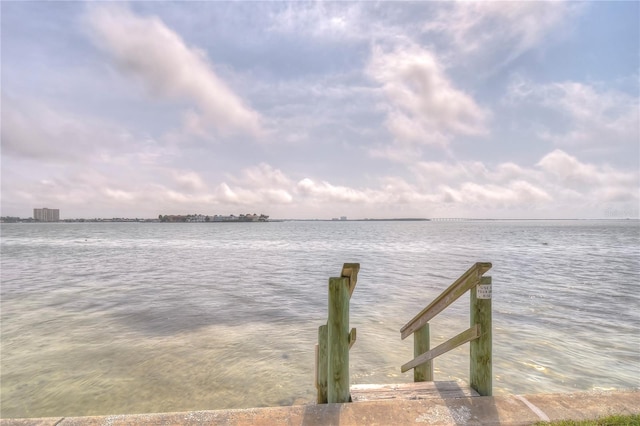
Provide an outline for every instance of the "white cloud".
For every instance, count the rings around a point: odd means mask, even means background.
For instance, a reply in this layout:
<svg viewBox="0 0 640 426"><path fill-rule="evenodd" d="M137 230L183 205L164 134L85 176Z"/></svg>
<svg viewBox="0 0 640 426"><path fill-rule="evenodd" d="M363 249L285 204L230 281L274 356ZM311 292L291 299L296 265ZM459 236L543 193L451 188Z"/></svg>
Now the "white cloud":
<svg viewBox="0 0 640 426"><path fill-rule="evenodd" d="M640 181L640 171L627 172L614 169L607 165L598 166L593 164L583 163L576 158L561 150L555 150L544 157L538 162L537 166L544 170L552 183L568 188L579 190L583 193L606 193L627 194L627 201L637 199Z"/></svg>
<svg viewBox="0 0 640 426"><path fill-rule="evenodd" d="M145 217L155 217L159 214L186 213L221 214L248 212L265 213L277 217L320 217L324 214L347 214L351 217L375 217L404 216L435 217L440 216L495 217L498 211L502 217L562 217L561 212L584 212L627 211L638 203L639 172L618 170L609 166L586 163L561 150L555 150L542 157L537 164L527 167L508 162L491 166L480 161L462 162L420 162L410 169L413 175L406 178L386 176L365 187L342 185L310 177L295 181L281 170L265 163L241 170L236 176L230 175L224 180L193 171L162 166L123 162L117 165L118 174L104 164L88 164L83 168L68 169L53 179L18 182L8 173L15 185L3 186L3 197L39 205L64 205L66 209L82 212L88 206L100 204L102 217L123 216L123 211L134 209Z"/></svg>
<svg viewBox="0 0 640 426"><path fill-rule="evenodd" d="M461 205L466 205L470 208L478 208L484 210L499 208L501 209L518 207L521 208L531 208L535 205L540 206L540 203L546 202L551 200L551 196L544 190L530 183L523 181L514 181L506 185L484 184L479 184L472 182L465 182L458 189L447 186L442 187L443 202L454 202Z"/></svg>
<svg viewBox="0 0 640 426"><path fill-rule="evenodd" d="M612 203L627 203L633 205L638 203L640 172L615 169L605 164L600 165L583 162L562 150L554 150L541 158L533 167L525 167L509 162L490 167L479 161L449 163L431 162L418 162L411 169L416 180L415 192L432 194L440 202L460 207L479 209L478 212L495 209L525 209L546 210L548 215L558 211L592 211L599 208L601 212ZM432 203L433 207L437 207L437 203Z"/></svg>
<svg viewBox="0 0 640 426"><path fill-rule="evenodd" d="M640 170L628 171L615 169L607 165L599 165L581 162L576 158L561 150L555 150L542 158L536 166L544 172L546 187L555 194L556 204L575 211L599 211L601 215L613 211L636 212L629 215L637 215L640 198Z"/></svg>
<svg viewBox="0 0 640 426"><path fill-rule="evenodd" d="M571 81L545 84L537 84L521 79L515 79L510 86L507 98L509 102L515 105L537 105L563 117L562 125L553 127L546 125L539 135L561 146L597 147L609 149L613 146L628 145L636 145L640 139L640 101L638 97L614 90L600 89L596 86Z"/></svg>
<svg viewBox="0 0 640 426"><path fill-rule="evenodd" d="M430 191L439 202L450 203L482 209L501 208L510 208L519 206L544 203L552 200L552 196L544 188L544 180L541 174L533 170L528 170L512 163L504 163L491 168L479 161L465 161L456 163L436 162L418 162L412 167L416 180L419 184L422 191Z"/></svg>
<svg viewBox="0 0 640 426"><path fill-rule="evenodd" d="M468 179L472 180L485 179L489 175L489 171L483 163L478 161L468 162L449 163L445 162L432 162L422 161L414 164L411 168L418 180L429 187L432 182L436 183L457 181L461 179Z"/></svg>
<svg viewBox="0 0 640 426"><path fill-rule="evenodd" d="M551 176L555 178L563 184L571 187L592 185L598 183L598 171L594 165L584 164L579 161L574 157L561 150L555 150L544 157L536 164Z"/></svg>
<svg viewBox="0 0 640 426"><path fill-rule="evenodd" d="M423 162L411 169L414 173L412 180L389 176L380 178L375 186L358 188L305 177L296 183L280 170L264 163L242 170L237 177L228 176L230 182L210 183L196 191L186 192L178 186L144 186L136 189L134 198L123 189L118 190L118 182L103 182L104 186L111 190L110 195L123 201L139 201L146 197L157 202L168 199L173 203L173 209L199 210L209 213L218 211L225 206L240 206L252 211L275 212L285 216L287 211L314 211L320 205L324 211L358 211L364 217L380 217L393 206L394 215L416 215L426 217L446 211L454 211L464 216L485 217L498 209L508 216L509 210L524 215L535 216L537 210L552 215L559 211L579 211L589 209L632 205L638 203L639 172L626 172L603 165L585 163L561 150L554 150L532 167L524 167L511 163L502 163L491 167L479 161L450 163ZM195 177L192 173L182 172L182 176ZM126 188L121 181L120 188Z"/></svg>
<svg viewBox="0 0 640 426"><path fill-rule="evenodd" d="M387 127L398 143L424 145L432 144L445 146L454 135L479 135L486 132L486 124L489 114L476 103L471 96L456 88L446 75L441 65L432 53L416 45L397 47L394 51L386 52L379 47L374 48L367 72L373 79L382 85L382 89L388 101Z"/></svg>
<svg viewBox="0 0 640 426"><path fill-rule="evenodd" d="M2 143L3 155L16 156L49 161L52 160L66 162L76 161L83 156L113 145L118 145L120 140L114 127L90 118L77 116L35 100L27 99L18 100L3 94L2 99Z"/></svg>
<svg viewBox="0 0 640 426"><path fill-rule="evenodd" d="M370 200L366 192L343 186L335 186L325 181L318 183L309 178L305 178L298 182L297 187L298 191L303 195L307 195L320 200L354 203L364 203Z"/></svg>
<svg viewBox="0 0 640 426"><path fill-rule="evenodd" d="M130 192L125 191L116 189L116 190L108 188L104 188L103 192L104 196L105 196L112 200L119 202L127 202L131 201L135 199L135 195Z"/></svg>
<svg viewBox="0 0 640 426"><path fill-rule="evenodd" d="M138 137L112 122L81 113L77 113L33 99L25 98L17 100L2 93L2 123L1 132L3 161L8 165L13 163L21 164L25 161L37 161L41 166L29 173L35 176L49 171L49 167L63 164L68 167L74 165L81 167L127 168L134 164L138 167L153 167L166 162L168 158L175 158L176 152L171 147L163 146L151 137Z"/></svg>
<svg viewBox="0 0 640 426"><path fill-rule="evenodd" d="M257 189L249 189L238 186L232 189L227 183L223 182L217 186L214 196L214 202L221 204L228 204L246 206L253 208L263 209L268 208L273 208L280 204L290 204L293 199L290 193L283 189L271 189L267 188Z"/></svg>
<svg viewBox="0 0 640 426"><path fill-rule="evenodd" d="M256 198L250 193L246 191L241 190L239 195L237 191L232 190L226 183L221 183L216 189L216 198L224 202L234 204L249 204L256 201Z"/></svg>
<svg viewBox="0 0 640 426"><path fill-rule="evenodd" d="M281 170L277 169L266 163L260 163L259 165L252 167L245 168L242 172L240 180L244 185L255 188L267 187L280 189L290 187L292 182Z"/></svg>
<svg viewBox="0 0 640 426"><path fill-rule="evenodd" d="M222 134L243 133L258 136L261 132L261 116L249 107L245 103L217 74L203 51L187 46L180 36L168 27L158 17L141 17L134 14L127 8L120 5L109 4L90 7L87 19L98 45L108 52L121 70L137 77L143 82L154 96L162 96L171 99L192 101L198 112L191 110L185 112L185 127L189 132L204 136L211 127Z"/></svg>
<svg viewBox="0 0 640 426"><path fill-rule="evenodd" d="M443 35L457 57L451 57L457 61L468 61L469 55L478 58L482 56L498 63L498 67L505 65L525 52L541 44L555 29L566 27L569 17L583 9L580 4L568 2L545 2L525 1L517 2L480 1L476 2L453 2L440 9L436 16L424 24L424 31Z"/></svg>
<svg viewBox="0 0 640 426"><path fill-rule="evenodd" d="M178 186L182 191L186 192L190 192L202 190L206 187L204 181L198 173L191 171L173 171L173 175L176 182Z"/></svg>
<svg viewBox="0 0 640 426"><path fill-rule="evenodd" d="M539 209L553 202L553 197L544 186L544 182L531 182L524 179L512 179L502 183L503 173L494 171L479 163L471 164L441 164L441 173L431 176L432 181L425 184L423 176L415 176L416 184L394 176L381 179L377 188L358 189L342 186L337 186L325 181L319 182L306 178L297 183L298 191L310 202L331 206L343 205L343 209L351 204L356 204L371 217L377 217L391 205L395 206L395 211L402 211L404 215L416 215L425 217L452 209L470 217L485 216L487 211L498 209ZM454 173L448 173L444 169L454 169ZM424 173L430 166L419 170Z"/></svg>
<svg viewBox="0 0 640 426"><path fill-rule="evenodd" d="M351 38L355 36L362 37L358 33L353 31L354 27L358 27L361 20L361 7L356 3L336 5L331 3L315 2L302 2L298 3L287 3L286 8L270 14L271 24L269 30L276 32L281 32L308 35L338 40L345 37Z"/></svg>
<svg viewBox="0 0 640 426"><path fill-rule="evenodd" d="M265 207L269 205L278 204L290 204L293 200L291 193L293 189L293 182L281 170L277 169L266 163L260 163L259 165L245 168L241 172L239 177L235 177L230 175L228 177L234 186L233 189L226 181L219 184L216 189L216 200L220 202L227 202L242 205L256 205Z"/></svg>
<svg viewBox="0 0 640 426"><path fill-rule="evenodd" d="M314 42L349 43L354 44L374 42L382 42L387 40L410 39L409 33L416 35L420 33L424 15L428 15L429 6L426 1L421 5L412 5L419 13L414 14L409 10L401 9L390 3L381 2L377 4L364 2L288 2L284 8L279 8L274 12L269 13L270 24L268 30L275 33L292 34L296 37L303 37Z"/></svg>

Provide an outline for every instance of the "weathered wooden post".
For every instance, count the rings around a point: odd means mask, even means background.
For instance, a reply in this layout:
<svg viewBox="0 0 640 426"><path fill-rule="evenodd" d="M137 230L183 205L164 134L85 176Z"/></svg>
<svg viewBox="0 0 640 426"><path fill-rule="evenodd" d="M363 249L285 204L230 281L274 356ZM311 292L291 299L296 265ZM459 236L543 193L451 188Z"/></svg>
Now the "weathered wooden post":
<svg viewBox="0 0 640 426"><path fill-rule="evenodd" d="M481 277L479 284L471 289L471 303L470 322L472 327L479 324L480 330L480 335L477 339L470 341L470 386L474 389L482 396L492 396L492 309L491 305L492 287L492 282L491 277Z"/></svg>
<svg viewBox="0 0 640 426"><path fill-rule="evenodd" d="M350 397L349 380L349 301L350 297L349 288L349 279L344 277L329 278L328 330L328 380L327 403L349 402Z"/></svg>
<svg viewBox="0 0 640 426"><path fill-rule="evenodd" d="M356 263L344 263L340 278L329 278L329 288L328 319L327 324L319 327L318 332L318 343L316 347L316 374L317 402L321 403L350 402L349 367L349 350L356 340L356 329L349 330L349 306L350 298L355 288L360 265Z"/></svg>
<svg viewBox="0 0 640 426"><path fill-rule="evenodd" d="M321 325L318 330L318 343L316 346L316 376L317 398L317 403L322 404L327 402L327 378L328 356L327 346L328 340L327 329L327 325Z"/></svg>
<svg viewBox="0 0 640 426"><path fill-rule="evenodd" d="M414 332L414 358L415 358L430 350L430 338L429 323L427 323ZM430 360L414 368L414 382L433 381L433 360Z"/></svg>

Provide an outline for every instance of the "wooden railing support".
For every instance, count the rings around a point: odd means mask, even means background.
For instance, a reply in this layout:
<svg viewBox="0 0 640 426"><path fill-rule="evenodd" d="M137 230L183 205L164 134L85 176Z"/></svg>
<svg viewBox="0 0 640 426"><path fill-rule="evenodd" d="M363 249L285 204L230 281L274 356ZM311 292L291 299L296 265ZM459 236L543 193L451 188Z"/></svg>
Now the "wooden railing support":
<svg viewBox="0 0 640 426"><path fill-rule="evenodd" d="M316 377L317 403L337 403L350 402L349 363L349 350L356 340L356 328L349 330L349 312L350 298L355 288L357 281L357 276L360 266L356 263L344 263L340 278L329 278L328 305L328 319L327 324L319 327L318 334L318 343L316 347Z"/></svg>
<svg viewBox="0 0 640 426"><path fill-rule="evenodd" d="M416 331L414 333L414 358L415 358L430 350L430 339L429 324L427 323ZM430 360L414 368L414 382L433 381L433 362Z"/></svg>
<svg viewBox="0 0 640 426"><path fill-rule="evenodd" d="M470 386L474 389L482 396L492 396L492 325L491 286L492 280L490 276L481 278L479 285L471 289L471 305L470 320L471 326L478 325L480 328L480 336L476 339L470 342Z"/></svg>
<svg viewBox="0 0 640 426"><path fill-rule="evenodd" d="M328 353L327 342L328 344L327 325L321 325L318 330L318 343L316 346L316 376L317 398L317 403L321 404L323 403L327 403L327 392L328 388L327 381Z"/></svg>
<svg viewBox="0 0 640 426"><path fill-rule="evenodd" d="M330 278L329 283L328 347L328 384L327 399L328 403L348 402L350 397L349 378L349 279L341 277L339 278Z"/></svg>

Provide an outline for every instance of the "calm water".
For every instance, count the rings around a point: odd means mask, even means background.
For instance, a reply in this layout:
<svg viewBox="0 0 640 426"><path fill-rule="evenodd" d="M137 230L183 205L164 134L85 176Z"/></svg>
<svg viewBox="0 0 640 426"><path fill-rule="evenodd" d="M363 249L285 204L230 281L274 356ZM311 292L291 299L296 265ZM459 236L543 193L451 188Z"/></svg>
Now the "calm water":
<svg viewBox="0 0 640 426"><path fill-rule="evenodd" d="M344 262L361 262L361 272L351 303L351 326L358 329L358 340L351 352L351 383L388 383L412 381L412 373L400 374L400 366L412 358L413 339L400 340L400 328L476 261L492 262L494 327L494 393L526 393L640 387L640 222L635 221L479 222L294 222L243 224L153 224L149 223L3 224L1 239L1 417L65 416L190 410L285 405L315 401L314 354L318 326L326 321L328 277L338 275ZM468 327L469 301L466 295L432 322L431 333L436 345ZM468 347L464 346L435 360L435 380L468 379Z"/></svg>

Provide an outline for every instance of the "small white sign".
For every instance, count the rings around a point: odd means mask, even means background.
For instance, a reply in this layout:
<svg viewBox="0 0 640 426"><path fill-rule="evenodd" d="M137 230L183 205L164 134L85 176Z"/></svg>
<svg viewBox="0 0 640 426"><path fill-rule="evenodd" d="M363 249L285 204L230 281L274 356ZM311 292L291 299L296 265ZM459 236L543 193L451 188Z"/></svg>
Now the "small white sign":
<svg viewBox="0 0 640 426"><path fill-rule="evenodd" d="M489 284L485 284L483 285L479 285L475 288L477 288L477 299L491 299L492 297L492 286Z"/></svg>

